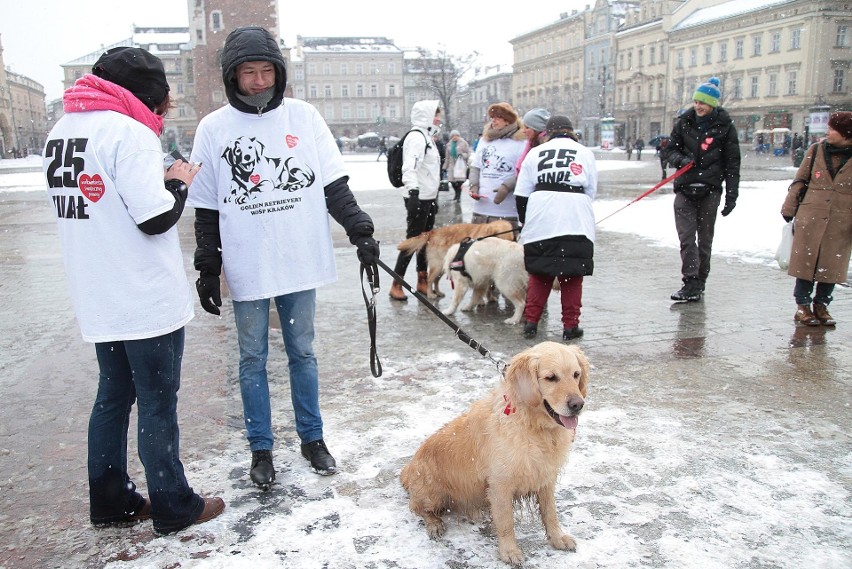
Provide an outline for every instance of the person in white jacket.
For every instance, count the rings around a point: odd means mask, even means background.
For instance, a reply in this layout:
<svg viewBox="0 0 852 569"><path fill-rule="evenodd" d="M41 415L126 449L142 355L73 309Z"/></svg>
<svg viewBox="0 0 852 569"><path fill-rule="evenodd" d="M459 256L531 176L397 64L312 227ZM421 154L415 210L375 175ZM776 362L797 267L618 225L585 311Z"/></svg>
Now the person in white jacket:
<svg viewBox="0 0 852 569"><path fill-rule="evenodd" d="M554 278L559 280L561 293L563 340L567 341L584 336L579 323L584 276L592 275L595 232L595 222L592 202L596 194L598 177L593 152L578 142L571 122L566 116L554 115L546 123L546 142L532 149L522 163L515 188L515 195L520 221L523 225L520 239L524 246L524 260L529 279L524 317L525 321L524 336L532 339L537 333L537 326L547 301Z"/></svg>
<svg viewBox="0 0 852 569"><path fill-rule="evenodd" d="M433 138L440 130L441 111L439 100L423 100L415 103L412 108L411 117L412 128L405 138L403 144L402 187L404 203L406 210L406 239L416 236L433 228L438 207L437 200L440 178L441 157ZM417 291L423 294L427 294L427 264L425 248L417 253L416 267L418 276ZM403 277L413 255L400 251L394 269L397 274ZM400 282L394 281L389 291L389 295L392 300L407 301Z"/></svg>

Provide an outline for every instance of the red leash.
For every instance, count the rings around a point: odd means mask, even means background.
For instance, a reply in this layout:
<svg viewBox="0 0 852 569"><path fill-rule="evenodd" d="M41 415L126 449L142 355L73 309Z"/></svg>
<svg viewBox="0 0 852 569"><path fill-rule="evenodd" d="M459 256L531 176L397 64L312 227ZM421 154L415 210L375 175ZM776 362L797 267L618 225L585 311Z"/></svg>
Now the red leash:
<svg viewBox="0 0 852 569"><path fill-rule="evenodd" d="M690 162L685 166L676 171L675 173L663 180L622 207L596 222L598 224L631 205L654 192L667 183L673 180L687 171L694 165L694 162Z"/></svg>

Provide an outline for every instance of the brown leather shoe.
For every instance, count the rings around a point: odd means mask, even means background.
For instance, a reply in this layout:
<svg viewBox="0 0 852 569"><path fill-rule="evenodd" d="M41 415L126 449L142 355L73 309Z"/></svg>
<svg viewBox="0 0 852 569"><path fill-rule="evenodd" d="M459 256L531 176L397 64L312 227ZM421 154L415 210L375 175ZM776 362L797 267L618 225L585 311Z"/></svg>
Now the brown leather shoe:
<svg viewBox="0 0 852 569"><path fill-rule="evenodd" d="M814 316L818 319L821 324L827 326L835 326L836 322L831 316L828 311L826 305L817 303L813 303L813 312Z"/></svg>
<svg viewBox="0 0 852 569"><path fill-rule="evenodd" d="M220 515L224 511L225 507L223 499L219 497L213 497L209 498L204 498L204 507L199 517L193 523L196 525L206 522Z"/></svg>
<svg viewBox="0 0 852 569"><path fill-rule="evenodd" d="M146 499L142 507L135 513L131 515L129 519L134 522L146 520L150 519L151 515L151 504L150 500Z"/></svg>
<svg viewBox="0 0 852 569"><path fill-rule="evenodd" d="M417 271L417 277L418 275L416 290L421 294L426 295L428 294L427 277L427 271Z"/></svg>
<svg viewBox="0 0 852 569"><path fill-rule="evenodd" d="M389 291L389 295L392 300L403 301L407 301L407 297L404 292L402 286L396 281L394 281Z"/></svg>
<svg viewBox="0 0 852 569"><path fill-rule="evenodd" d="M794 317L794 321L809 326L820 326L820 320L812 313L810 305L801 305L797 305L797 311Z"/></svg>

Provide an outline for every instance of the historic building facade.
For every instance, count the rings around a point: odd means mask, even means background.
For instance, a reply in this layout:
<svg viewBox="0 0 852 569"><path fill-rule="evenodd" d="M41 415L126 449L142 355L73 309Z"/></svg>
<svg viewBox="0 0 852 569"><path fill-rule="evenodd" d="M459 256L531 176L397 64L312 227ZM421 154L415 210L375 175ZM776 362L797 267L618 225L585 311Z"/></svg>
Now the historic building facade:
<svg viewBox="0 0 852 569"><path fill-rule="evenodd" d="M0 44L0 158L20 157L32 152L41 152L47 131L47 119L44 89L42 85L21 74L6 69L3 57L2 41Z"/></svg>

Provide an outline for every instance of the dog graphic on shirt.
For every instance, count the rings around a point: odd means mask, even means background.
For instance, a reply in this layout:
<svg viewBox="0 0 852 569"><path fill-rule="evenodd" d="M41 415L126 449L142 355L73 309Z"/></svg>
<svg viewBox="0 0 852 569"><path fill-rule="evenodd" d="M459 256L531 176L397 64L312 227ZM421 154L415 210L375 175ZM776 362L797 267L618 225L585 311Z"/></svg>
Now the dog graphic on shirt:
<svg viewBox="0 0 852 569"><path fill-rule="evenodd" d="M498 154L496 147L492 145L487 145L483 151L482 158L483 169L487 169L502 173L510 172L514 170L514 165L507 162L504 157Z"/></svg>
<svg viewBox="0 0 852 569"><path fill-rule="evenodd" d="M254 200L260 193L278 190L292 192L312 185L316 178L315 173L309 168L300 168L294 164L295 157L284 159L265 156L265 145L253 137L238 137L223 153L222 157L230 167L232 176L229 195L224 201L239 204Z"/></svg>

